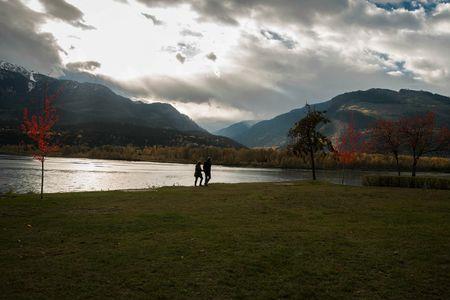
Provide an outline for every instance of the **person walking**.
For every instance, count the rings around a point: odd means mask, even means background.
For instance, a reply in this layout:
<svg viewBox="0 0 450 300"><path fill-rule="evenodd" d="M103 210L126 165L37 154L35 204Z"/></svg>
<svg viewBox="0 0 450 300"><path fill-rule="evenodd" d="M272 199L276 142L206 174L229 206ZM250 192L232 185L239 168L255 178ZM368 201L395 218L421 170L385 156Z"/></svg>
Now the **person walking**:
<svg viewBox="0 0 450 300"><path fill-rule="evenodd" d="M195 171L194 175L195 179L194 186L197 186L197 182L200 177L200 181L199 186L202 186L203 178L202 173L201 162L197 162L196 166L195 167Z"/></svg>
<svg viewBox="0 0 450 300"><path fill-rule="evenodd" d="M203 166L203 170L205 174L205 186L208 186L208 184L211 179L211 165L212 167L211 159L209 156L205 162L204 162Z"/></svg>

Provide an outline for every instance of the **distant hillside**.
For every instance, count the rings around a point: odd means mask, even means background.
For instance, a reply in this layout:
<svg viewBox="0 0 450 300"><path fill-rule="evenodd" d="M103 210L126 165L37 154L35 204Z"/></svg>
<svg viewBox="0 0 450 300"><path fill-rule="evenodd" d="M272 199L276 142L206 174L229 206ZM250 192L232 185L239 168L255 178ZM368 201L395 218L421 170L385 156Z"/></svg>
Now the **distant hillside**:
<svg viewBox="0 0 450 300"><path fill-rule="evenodd" d="M0 144L11 143L19 139L17 129L21 121L24 107L36 108L40 102L35 99L42 99L46 88L49 94L62 91L55 103L59 116L58 126L60 130L64 130L68 136L75 134L84 138L78 141L90 144L102 142L106 144L165 145L183 145L190 144L240 147L240 145L232 140L222 137L217 137L208 133L187 116L180 113L171 105L162 103L145 103L134 101L116 94L106 87L98 84L84 83L67 80L60 80L32 72L18 66L0 61Z"/></svg>
<svg viewBox="0 0 450 300"><path fill-rule="evenodd" d="M366 129L379 118L396 119L403 116L410 116L429 111L433 111L436 115L438 123L450 127L450 98L448 97L424 91L405 90L395 91L384 89L372 89L365 91L358 91L346 93L335 97L331 100L314 105L317 110L327 110L327 116L333 121L321 129L328 135L336 135L341 131L345 124L348 124L352 118L356 127L360 129ZM272 119L259 122L237 135L233 136L233 139L249 147L263 147L280 146L285 145L287 138L287 133L294 123L305 116L305 108L300 108L278 116Z"/></svg>
<svg viewBox="0 0 450 300"><path fill-rule="evenodd" d="M228 137L233 139L237 137L247 130L252 126L258 122L258 121L249 120L247 121L242 121L231 125L227 127L214 132L216 135Z"/></svg>

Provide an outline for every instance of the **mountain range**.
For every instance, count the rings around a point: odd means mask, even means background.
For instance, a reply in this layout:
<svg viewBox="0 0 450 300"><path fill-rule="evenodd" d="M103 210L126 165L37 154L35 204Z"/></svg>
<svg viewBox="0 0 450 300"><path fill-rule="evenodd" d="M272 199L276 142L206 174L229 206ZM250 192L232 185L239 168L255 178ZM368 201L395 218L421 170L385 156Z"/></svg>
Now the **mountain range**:
<svg viewBox="0 0 450 300"><path fill-rule="evenodd" d="M253 120L245 120L247 121L243 121L236 123L235 123L227 127L214 132L214 134L221 136L225 136L233 139L238 138L240 134L246 131L252 127L252 126L258 122L259 121Z"/></svg>
<svg viewBox="0 0 450 300"><path fill-rule="evenodd" d="M35 110L40 104L43 95L60 92L55 104L58 114L57 129L64 144L96 146L101 145L120 145L151 146L155 145L174 146L208 146L231 147L278 147L286 145L288 131L296 122L306 115L306 107L296 109L268 120L258 121L241 121L211 134L199 126L187 116L177 111L173 106L163 103L145 103L132 100L114 93L111 89L100 84L54 78L30 71L16 65L0 61L0 145L19 143L23 138L18 128L22 119L24 106ZM314 109L326 111L331 122L320 129L328 136L336 136L352 121L357 129L364 130L371 126L377 119L397 119L404 116L411 116L431 111L435 113L438 124L450 127L450 98L445 96L428 92L402 89L398 91L383 89L372 89L364 91L357 91L341 94L327 101L312 105Z"/></svg>
<svg viewBox="0 0 450 300"><path fill-rule="evenodd" d="M57 93L58 97L54 102L58 116L57 130L64 133L65 143L72 144L100 145L102 144L121 145L133 144L139 146L165 145L172 146L191 145L229 147L242 147L230 138L210 134L187 116L177 111L173 106L163 103L145 103L138 101L134 101L116 94L108 88L100 84L88 83L81 83L70 80L62 80L35 73L16 65L0 61L0 144L16 144L20 139L20 133L18 129L22 119L24 107L35 109L42 104L42 99L45 94L51 95Z"/></svg>
<svg viewBox="0 0 450 300"><path fill-rule="evenodd" d="M312 105L314 109L324 110L331 122L320 129L328 136L337 136L351 121L357 129L364 130L371 126L378 119L397 119L401 117L421 114L431 111L435 113L438 125L444 125L450 128L450 98L445 96L428 92L402 89L398 91L383 89L372 89L364 91L357 91L341 94L327 101ZM231 138L249 147L278 147L286 144L288 131L296 122L305 116L307 108L303 107L275 117L269 120L261 121L249 126L240 122L218 131L217 133Z"/></svg>

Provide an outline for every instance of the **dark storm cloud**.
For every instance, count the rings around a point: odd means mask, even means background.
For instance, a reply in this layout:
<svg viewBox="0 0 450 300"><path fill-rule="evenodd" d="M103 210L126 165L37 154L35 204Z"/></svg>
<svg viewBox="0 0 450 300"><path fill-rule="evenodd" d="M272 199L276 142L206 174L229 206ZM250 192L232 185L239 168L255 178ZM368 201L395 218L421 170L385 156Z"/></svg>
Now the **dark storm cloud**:
<svg viewBox="0 0 450 300"><path fill-rule="evenodd" d="M78 27L84 30L91 30L96 28L92 26L85 24L83 17L83 13L76 7L70 4L63 0L40 0L46 11L48 15L52 16L54 18L61 20L70 24L76 27Z"/></svg>
<svg viewBox="0 0 450 300"><path fill-rule="evenodd" d="M244 8L245 4L236 3L233 1L205 0L137 0L151 7L156 6L164 6L164 7L183 4L189 4L195 10L200 14L200 21L209 21L218 22L230 25L238 25L237 21L233 15L239 11L239 7Z"/></svg>
<svg viewBox="0 0 450 300"><path fill-rule="evenodd" d="M394 31L402 28L415 30L421 28L423 24L423 20L412 10L405 13L405 10L400 11L394 10L387 14L381 14L368 12L369 4L377 8L375 3L364 0L288 0L282 1L260 0L168 0L137 0L151 7L157 6L164 7L187 4L200 15L199 20L202 21L222 23L230 25L239 25L239 19L251 17L255 20L259 20L265 23L275 23L284 24L288 23L296 25L316 23L321 24L329 17L336 18L338 29L344 26L360 27L361 26L371 29L378 30L387 30ZM443 3L445 1L428 1L436 4ZM425 5L420 4L421 8Z"/></svg>
<svg viewBox="0 0 450 300"><path fill-rule="evenodd" d="M141 13L144 17L152 21L155 26L159 26L164 24L164 22L163 22L156 17L156 16L149 14L145 13Z"/></svg>
<svg viewBox="0 0 450 300"><path fill-rule="evenodd" d="M240 0L137 0L151 7L158 6L164 6L164 7L183 4L187 4L200 14L199 21L216 22L235 26L239 24L238 19L242 17L257 17L268 21L305 23L309 23L319 15L323 16L337 14L348 7L348 0L336 0L332 1L326 0L287 0L283 1L263 0L248 0L244 1Z"/></svg>
<svg viewBox="0 0 450 300"><path fill-rule="evenodd" d="M46 74L50 73L61 66L61 60L59 54L60 49L51 33L41 33L38 29L41 24L45 22L45 15L34 11L26 7L19 0L11 0L7 1L0 1L0 58Z"/></svg>
<svg viewBox="0 0 450 300"><path fill-rule="evenodd" d="M93 71L101 67L101 65L99 62L95 61L82 61L78 62L75 62L66 64L66 68L73 71Z"/></svg>

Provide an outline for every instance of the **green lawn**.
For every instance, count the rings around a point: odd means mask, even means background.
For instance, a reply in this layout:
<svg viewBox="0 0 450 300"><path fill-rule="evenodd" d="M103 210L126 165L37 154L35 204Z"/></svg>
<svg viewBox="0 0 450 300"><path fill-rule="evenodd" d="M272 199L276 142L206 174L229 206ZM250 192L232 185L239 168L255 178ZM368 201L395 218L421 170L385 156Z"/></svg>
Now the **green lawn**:
<svg viewBox="0 0 450 300"><path fill-rule="evenodd" d="M141 298L154 299L192 298L225 299L297 298L436 299L450 298L450 191L336 186L323 183L314 184L305 182L289 184L257 184L213 185L207 188L172 187L140 192L111 192L52 194L41 202L36 195L4 196L0 198L0 299L114 298L131 299Z"/></svg>

